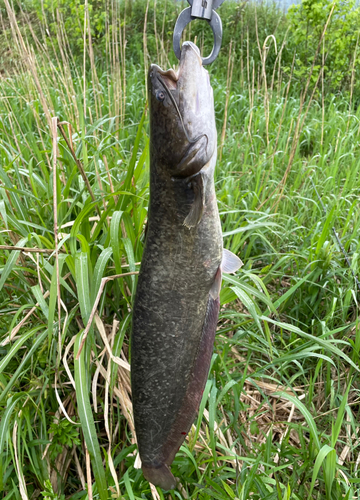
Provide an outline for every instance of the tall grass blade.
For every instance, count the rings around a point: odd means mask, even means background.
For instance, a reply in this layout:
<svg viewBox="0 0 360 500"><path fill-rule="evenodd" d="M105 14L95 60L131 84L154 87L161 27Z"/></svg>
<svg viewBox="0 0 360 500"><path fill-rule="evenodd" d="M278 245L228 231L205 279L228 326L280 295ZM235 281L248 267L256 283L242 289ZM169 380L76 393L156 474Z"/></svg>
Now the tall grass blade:
<svg viewBox="0 0 360 500"><path fill-rule="evenodd" d="M18 403L21 398L25 397L25 394L19 393L20 394L15 394L8 399L7 402L6 408L2 416L0 424L0 491L3 491L3 482L4 474L2 458L3 456L3 452L6 440L6 436L9 431L9 427L11 416L15 407Z"/></svg>
<svg viewBox="0 0 360 500"><path fill-rule="evenodd" d="M14 344L10 349L6 355L0 360L0 374L4 371L6 367L16 353L27 341L29 339L38 331L41 327L38 326L30 330L22 335L21 336Z"/></svg>
<svg viewBox="0 0 360 500"><path fill-rule="evenodd" d="M85 363L85 350L82 350L78 360L75 359L75 381L78 412L87 448L89 452L94 475L98 492L101 500L108 500L108 495L105 471L103 467L101 453L94 421L90 402ZM81 338L81 333L79 333L76 338L74 350L74 359L79 349Z"/></svg>
<svg viewBox="0 0 360 500"><path fill-rule="evenodd" d="M320 468L323 464L324 461L329 454L330 453L335 453L336 456L336 454L335 449L325 444L319 451L317 455L313 471L312 479L310 487L309 495L308 496L308 500L311 500L312 496L313 488L314 490L316 480L318 476L320 469Z"/></svg>
<svg viewBox="0 0 360 500"><path fill-rule="evenodd" d="M0 402L4 401L3 400L14 384L18 382L18 378L20 374L24 368L31 359L33 355L42 344L47 335L47 329L45 329L37 338L27 353L22 360L18 367L14 373L6 386L3 390L0 395ZM34 328L35 331L39 331L43 328L43 324Z"/></svg>
<svg viewBox="0 0 360 500"><path fill-rule="evenodd" d="M278 392L274 394L280 395L286 399L292 402L300 411L304 417L309 427L310 433L313 439L314 443L316 447L316 452L320 451L321 446L319 438L319 434L314 420L309 411L303 403L297 398L287 393L283 392Z"/></svg>

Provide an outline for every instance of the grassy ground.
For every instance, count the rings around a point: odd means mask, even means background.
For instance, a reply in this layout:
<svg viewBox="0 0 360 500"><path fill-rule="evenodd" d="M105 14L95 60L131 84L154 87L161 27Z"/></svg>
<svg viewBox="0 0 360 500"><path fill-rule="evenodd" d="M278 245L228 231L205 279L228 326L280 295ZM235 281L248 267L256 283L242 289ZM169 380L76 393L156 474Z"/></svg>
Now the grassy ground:
<svg viewBox="0 0 360 500"><path fill-rule="evenodd" d="M144 69L122 64L123 54L109 51L107 65L100 71L88 45L89 72L73 65L65 41L58 62L44 49L35 57L17 30L14 18L9 46L17 45L23 56L13 75L0 81L0 292L1 296L0 347L0 491L3 499L49 498L204 499L350 499L359 497L359 361L358 288L334 234L335 230L350 259L352 272L359 273L359 152L360 114L340 95L325 101L310 92L301 100L286 85L256 80L257 68L249 67L249 83L231 82L231 70L213 77L219 140L216 186L226 247L239 255L245 264L235 277L226 276L221 293L222 307L210 373L197 421L173 463L173 471L180 480L179 490L167 493L151 488L136 467L136 445L132 421L128 362L132 299L143 248L148 199L148 120L145 103ZM76 360L82 335L98 295L100 303L81 356Z"/></svg>

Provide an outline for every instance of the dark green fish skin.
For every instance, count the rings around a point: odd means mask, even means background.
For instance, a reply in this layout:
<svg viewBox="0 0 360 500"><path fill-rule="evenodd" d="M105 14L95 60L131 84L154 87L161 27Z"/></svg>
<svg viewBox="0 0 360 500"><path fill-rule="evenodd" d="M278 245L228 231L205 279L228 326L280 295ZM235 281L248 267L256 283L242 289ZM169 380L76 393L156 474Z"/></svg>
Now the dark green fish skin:
<svg viewBox="0 0 360 500"><path fill-rule="evenodd" d="M222 236L214 185L214 172L216 160L216 134L213 95L207 71L202 66L198 49L188 41L183 46L179 70L177 74L172 70L165 72L155 65L151 66L149 73L150 134L150 199L146 242L134 302L131 347L131 378L135 426L144 476L152 483L166 489L174 488L176 483L169 467L191 427L198 409L208 374L219 311L219 287L221 282Z"/></svg>

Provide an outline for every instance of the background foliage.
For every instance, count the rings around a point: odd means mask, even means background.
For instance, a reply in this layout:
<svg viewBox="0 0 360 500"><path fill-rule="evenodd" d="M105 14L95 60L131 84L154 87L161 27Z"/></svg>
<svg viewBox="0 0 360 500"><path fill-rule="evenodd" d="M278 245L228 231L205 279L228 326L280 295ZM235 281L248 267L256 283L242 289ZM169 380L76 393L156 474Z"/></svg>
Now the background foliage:
<svg viewBox="0 0 360 500"><path fill-rule="evenodd" d="M234 77L243 81L251 79L246 66L253 64L260 70L263 60L267 77L287 80L290 76L293 58L295 57L292 80L294 91L298 92L305 83L311 64L316 65L310 82L315 85L322 67L324 68L324 88L327 93L350 91L352 84L358 93L359 70L358 39L358 28L360 20L360 8L355 0L338 1L324 0L304 0L299 4L291 6L287 15L273 3L234 2L228 0L220 8L219 12L223 20L224 30L223 46L227 47L232 40L237 64L234 69ZM150 62L160 54L172 64L176 62L172 49L172 37L174 24L180 11L188 5L186 1L160 0L127 0L119 3L112 0L90 0L87 6L91 20L89 34L95 55L100 60L105 60L109 44L118 39L115 33L120 26L126 26L126 49L128 60L137 65L143 64L143 43L144 21L146 17L146 56ZM80 62L83 56L84 40L84 21L85 3L80 0L24 0L14 5L19 24L26 33L29 29L29 19L36 36L54 52L59 52L60 25L66 33L67 42L73 57ZM210 52L212 44L212 31L199 21L191 24L185 36L197 38L204 50ZM2 54L2 63L8 67L16 52ZM227 63L227 56L224 50L220 54L218 68ZM331 13L328 28L320 47L319 43L323 29ZM10 34L10 28L3 18L4 31ZM5 14L4 0L0 0L0 10ZM29 42L36 46L30 36ZM320 52L314 60L319 47Z"/></svg>

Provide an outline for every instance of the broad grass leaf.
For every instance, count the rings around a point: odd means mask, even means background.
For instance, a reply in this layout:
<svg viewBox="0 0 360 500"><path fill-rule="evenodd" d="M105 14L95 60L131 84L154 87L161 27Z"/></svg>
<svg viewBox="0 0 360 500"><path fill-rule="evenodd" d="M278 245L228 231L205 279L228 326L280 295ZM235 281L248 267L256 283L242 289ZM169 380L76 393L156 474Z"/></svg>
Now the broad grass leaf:
<svg viewBox="0 0 360 500"><path fill-rule="evenodd" d="M23 358L21 362L15 372L12 376L7 385L1 393L0 396L0 402L3 400L12 387L18 380L20 374L33 355L37 350L43 343L47 335L47 329L45 329L37 338L27 353ZM34 328L34 333L39 330L43 328L43 324Z"/></svg>
<svg viewBox="0 0 360 500"><path fill-rule="evenodd" d="M317 450L320 450L321 444L318 436L319 434L314 420L310 413L304 404L297 398L285 392L275 392L274 395L278 395L288 400L294 404L300 411L304 417L309 427L311 435L316 446Z"/></svg>
<svg viewBox="0 0 360 500"><path fill-rule="evenodd" d="M95 299L100 288L102 280L107 263L110 258L112 254L112 248L108 247L102 251L97 260L94 271L93 276L91 287L91 305L94 304Z"/></svg>
<svg viewBox="0 0 360 500"><path fill-rule="evenodd" d="M332 434L331 443L333 447L335 447L338 439L343 421L345 410L347 403L349 392L352 386L353 379L351 379L348 385L344 395L343 395L341 403L337 413L337 418L332 430Z"/></svg>
<svg viewBox="0 0 360 500"><path fill-rule="evenodd" d="M75 259L76 253L74 257L71 255L67 255L65 260L68 267L72 275L76 278L76 272Z"/></svg>
<svg viewBox="0 0 360 500"><path fill-rule="evenodd" d="M271 222L266 222L268 223L257 223L249 224L245 226L243 226L231 231L224 232L223 235L224 238L229 236L248 231L250 232L261 228L278 227L279 227L279 225L275 223Z"/></svg>
<svg viewBox="0 0 360 500"><path fill-rule="evenodd" d="M134 216L132 218L128 212L124 212L122 218L125 227L126 237L130 239L132 247L136 246L135 245L136 236L134 230L134 225L135 221L133 220Z"/></svg>
<svg viewBox="0 0 360 500"><path fill-rule="evenodd" d="M92 411L91 407L87 382L88 376L85 364L85 350L83 349L77 361L76 358L82 336L80 332L76 338L74 351L75 377L76 395L78 412L86 445L90 455L91 463L99 495L101 500L108 500L108 495L106 477L102 462L102 458Z"/></svg>
<svg viewBox="0 0 360 500"><path fill-rule="evenodd" d="M260 322L260 318L264 319L266 317L262 318L261 316L258 312L255 304L248 294L243 291L239 286L233 286L232 289L243 304L246 307L253 318L259 330L263 335L264 333Z"/></svg>
<svg viewBox="0 0 360 500"><path fill-rule="evenodd" d="M76 278L76 283L78 294L78 298L80 306L81 315L85 326L87 325L91 312L90 291L89 287L88 266L88 257L86 253L81 252L76 255L76 264L75 268Z"/></svg>
<svg viewBox="0 0 360 500"><path fill-rule="evenodd" d="M0 292L3 287L7 279L16 263L20 253L20 251L16 250L10 252L10 254L4 267L1 275L0 284ZM27 241L27 238L23 238L15 245L19 247L23 247Z"/></svg>
<svg viewBox="0 0 360 500"><path fill-rule="evenodd" d="M106 209L102 213L99 221L97 221L96 225L93 231L91 236L90 243L96 243L102 230L107 232L108 230L107 225L106 223L107 219L112 212L114 208L114 200L110 198Z"/></svg>
<svg viewBox="0 0 360 500"><path fill-rule="evenodd" d="M210 445L212 450L213 456L214 466L216 470L217 465L216 444L215 426L216 425L216 403L217 387L213 384L210 394L209 401L209 419L210 441Z"/></svg>
<svg viewBox="0 0 360 500"><path fill-rule="evenodd" d="M260 319L267 321L279 327L297 334L302 337L307 339L320 345L325 349L330 351L337 355L343 359L353 367L356 371L360 372L359 368L347 355L338 348L333 345L333 341L323 339L306 333L297 327L293 325L273 320L267 317L260 317ZM345 343L342 341L336 341L339 343Z"/></svg>
<svg viewBox="0 0 360 500"><path fill-rule="evenodd" d="M4 475L2 459L3 455L3 452L6 440L6 436L10 429L10 419L13 411L19 400L20 399L26 396L26 393L19 393L15 394L8 399L6 408L2 416L0 424L0 491L3 491L3 485Z"/></svg>
<svg viewBox="0 0 360 500"><path fill-rule="evenodd" d="M1 200L0 203L0 214L2 218L6 229L8 229L7 214L6 210L6 206L4 200Z"/></svg>
<svg viewBox="0 0 360 500"><path fill-rule="evenodd" d="M216 407L218 407L219 406L224 396L229 392L232 387L238 383L236 380L232 379L233 380L228 381L221 391L218 397L217 396Z"/></svg>
<svg viewBox="0 0 360 500"><path fill-rule="evenodd" d="M262 301L262 296L264 295L266 296L268 300L264 301L269 307L272 312L277 315L277 312L275 307L271 300L270 296L266 287L262 279L260 279L257 275L252 273L248 273L249 278L253 280L253 281L258 287L262 289L263 293L264 294L260 294Z"/></svg>
<svg viewBox="0 0 360 500"><path fill-rule="evenodd" d="M327 216L319 239L317 243L316 250L316 254L318 255L323 247L326 240L330 238L331 225L333 222L334 217L334 213L336 209L336 206L334 205L331 210Z"/></svg>
<svg viewBox="0 0 360 500"><path fill-rule="evenodd" d="M49 228L47 228L38 224L30 222L27 220L25 220L17 219L18 224L22 225L26 228L27 228L30 233L29 227L30 228L36 229L42 232L46 232L50 234L53 234L53 230Z"/></svg>
<svg viewBox="0 0 360 500"><path fill-rule="evenodd" d="M127 258L127 260L129 267L130 272L135 272L135 259L134 255L133 248L131 241L129 238L122 238L121 240L123 244ZM130 275L132 287L131 285L132 298L134 298L135 279L135 275L132 275L131 277Z"/></svg>
<svg viewBox="0 0 360 500"><path fill-rule="evenodd" d="M13 184L1 166L0 169L0 179L2 180L13 203L14 207L20 216L19 218L23 220L29 219L27 210L23 203L21 202L19 197L17 194L17 190L15 190Z"/></svg>
<svg viewBox="0 0 360 500"><path fill-rule="evenodd" d="M143 169L143 166L145 162L149 155L149 139L147 139L145 146L141 155L134 171L134 177L135 183L136 185L138 181Z"/></svg>
<svg viewBox="0 0 360 500"><path fill-rule="evenodd" d="M315 483L319 473L320 468L324 461L327 455L332 452L336 453L334 449L326 444L319 450L319 451L317 455L313 471L309 494L308 496L308 500L311 500L312 496L312 492L315 486Z"/></svg>
<svg viewBox="0 0 360 500"><path fill-rule="evenodd" d="M131 182L132 178L134 174L134 170L136 162L138 152L141 138L143 134L143 128L146 116L147 107L145 107L140 121L135 139L131 158L129 164L126 178L123 187L124 191L130 190ZM121 201L120 208L122 211L126 205L126 197L124 197Z"/></svg>
<svg viewBox="0 0 360 500"><path fill-rule="evenodd" d="M228 498L233 499L237 498L236 497L234 492L230 487L225 481L221 480L222 485L228 496Z"/></svg>
<svg viewBox="0 0 360 500"><path fill-rule="evenodd" d="M121 240L121 229L120 224L123 213L122 211L115 211L112 216L110 227L110 240L114 258L115 268L117 274L122 274L121 259L121 248L120 244Z"/></svg>
<svg viewBox="0 0 360 500"><path fill-rule="evenodd" d="M56 263L53 268L53 269L50 287L50 291L48 311L48 332L49 344L50 346L50 341L54 326L54 322L55 310L57 305L58 291L57 280ZM63 265L65 261L66 256L62 254L58 255L60 286L61 284L61 274ZM61 311L58 313L61 314Z"/></svg>
<svg viewBox="0 0 360 500"><path fill-rule="evenodd" d="M337 457L335 448L333 450L328 453L323 467L324 471L325 483L327 497L329 500L331 499L331 495L332 487L336 472L337 467L336 466L336 457Z"/></svg>
<svg viewBox="0 0 360 500"><path fill-rule="evenodd" d="M307 275L298 281L297 281L295 285L294 285L276 300L273 305L277 309L287 300L291 297L294 293L304 282L309 281L314 272L312 271Z"/></svg>
<svg viewBox="0 0 360 500"><path fill-rule="evenodd" d="M250 470L247 472L247 476L245 481L241 490L240 497L243 500L248 500L249 498L249 494L253 485L253 483L255 476L258 471L258 467L261 460L261 456L258 456Z"/></svg>
<svg viewBox="0 0 360 500"><path fill-rule="evenodd" d="M229 302L233 302L237 297L235 293L231 288L227 287L223 287L220 292L220 302L221 306L222 306L229 303Z"/></svg>
<svg viewBox="0 0 360 500"><path fill-rule="evenodd" d="M267 369L274 365L280 366L285 369L287 362L293 362L299 359L305 359L310 357L319 358L322 360L325 360L334 366L336 366L335 362L329 357L323 354L316 352L317 350L322 349L321 346L316 345L301 350L298 352L291 352L289 353L274 359L271 363L267 364L263 367L262 366L262 371Z"/></svg>
<svg viewBox="0 0 360 500"><path fill-rule="evenodd" d="M11 360L16 353L23 345L30 338L42 327L38 326L34 328L21 335L21 336L12 346L9 351L0 361L0 374L4 371L7 365Z"/></svg>
<svg viewBox="0 0 360 500"><path fill-rule="evenodd" d="M13 329L16 325L18 321L18 320L21 321L21 319L19 320L19 318L25 310L26 310L33 307L35 305L32 303L26 303L19 307L19 308L14 315L13 320L12 320L9 328L8 329L8 334L5 338L5 339L9 337L7 336L10 335Z"/></svg>
<svg viewBox="0 0 360 500"><path fill-rule="evenodd" d="M44 297L39 285L34 285L36 286L31 287L32 292L37 302L38 302L42 312L47 319L49 316L49 308Z"/></svg>
<svg viewBox="0 0 360 500"><path fill-rule="evenodd" d="M81 225L84 219L86 218L95 210L96 202L92 202L84 206L84 207L76 218L70 232L70 249L73 256L75 256L76 252L76 238L79 232L80 228Z"/></svg>
<svg viewBox="0 0 360 500"><path fill-rule="evenodd" d="M189 459L193 465L198 477L198 480L200 480L202 474L200 470L199 469L199 465L198 465L194 456L191 452L187 446L183 445L180 447L180 451L182 451Z"/></svg>
<svg viewBox="0 0 360 500"><path fill-rule="evenodd" d="M291 489L289 483L288 485L285 489L284 495L282 499L283 500L291 500Z"/></svg>
<svg viewBox="0 0 360 500"><path fill-rule="evenodd" d="M275 304L272 303L268 296L263 293L256 288L252 286L247 283L242 279L240 279L236 276L226 275L228 274L223 274L223 280L236 286L242 289L246 294L250 296L252 295L258 299L266 304L269 308L271 310L277 315Z"/></svg>
<svg viewBox="0 0 360 500"><path fill-rule="evenodd" d="M203 416L204 411L208 398L213 383L212 380L208 380L205 386L205 387L200 405L198 415L196 427L196 432L194 438L194 440L190 443L189 444L190 449L192 450L196 443L199 434Z"/></svg>
<svg viewBox="0 0 360 500"><path fill-rule="evenodd" d="M28 240L28 236L30 232L30 229L25 228L23 224L20 224L18 220L13 216L12 216L9 212L7 216L8 220L8 223L9 227L10 227L17 232L16 233L22 236Z"/></svg>
<svg viewBox="0 0 360 500"><path fill-rule="evenodd" d="M354 492L353 488L350 487L347 492L343 499L344 500L348 500L356 498L355 496L355 492Z"/></svg>
<svg viewBox="0 0 360 500"><path fill-rule="evenodd" d="M123 477L125 485L126 490L129 496L129 499L131 500L135 500L135 498L131 484L129 476L129 470L127 470Z"/></svg>

